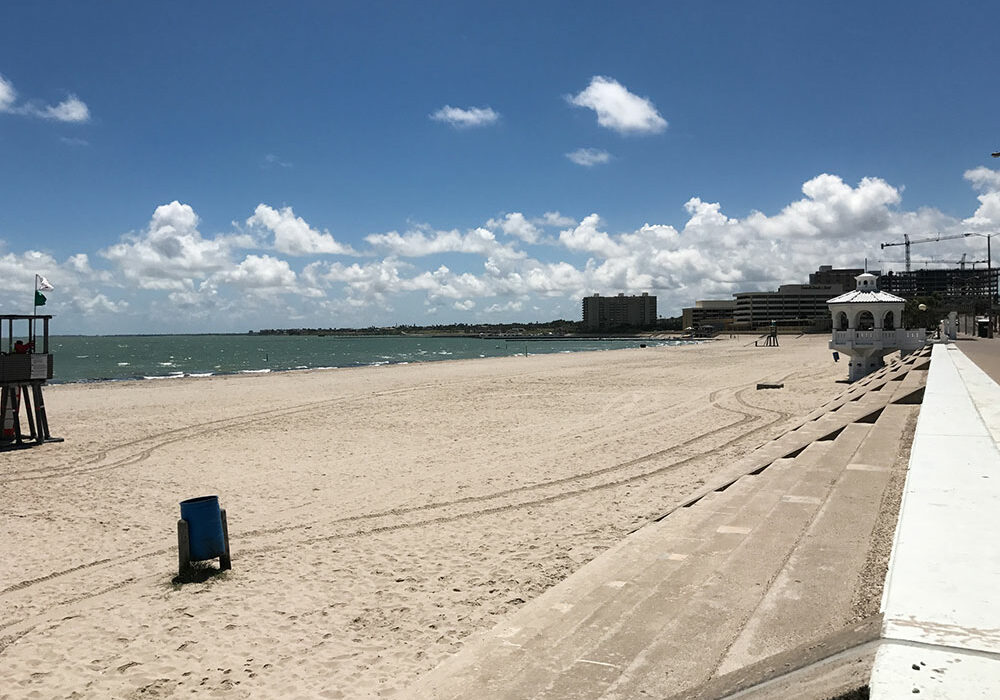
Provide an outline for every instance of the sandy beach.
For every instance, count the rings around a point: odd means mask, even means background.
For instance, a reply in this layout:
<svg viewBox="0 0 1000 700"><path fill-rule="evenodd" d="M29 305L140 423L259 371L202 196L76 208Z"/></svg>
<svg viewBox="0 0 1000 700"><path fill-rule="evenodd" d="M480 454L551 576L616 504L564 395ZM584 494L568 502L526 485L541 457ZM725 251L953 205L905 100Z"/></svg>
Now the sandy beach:
<svg viewBox="0 0 1000 700"><path fill-rule="evenodd" d="M66 442L0 454L0 698L97 697L406 697L408 684L496 622L704 484L714 470L784 431L844 388L845 365L833 363L825 336L781 338L781 348L755 348L751 339L725 339L700 345L196 379L51 386L45 393L52 432ZM234 569L200 583L175 584L178 501L217 493L229 519ZM757 382L784 383L784 390L756 390Z"/></svg>

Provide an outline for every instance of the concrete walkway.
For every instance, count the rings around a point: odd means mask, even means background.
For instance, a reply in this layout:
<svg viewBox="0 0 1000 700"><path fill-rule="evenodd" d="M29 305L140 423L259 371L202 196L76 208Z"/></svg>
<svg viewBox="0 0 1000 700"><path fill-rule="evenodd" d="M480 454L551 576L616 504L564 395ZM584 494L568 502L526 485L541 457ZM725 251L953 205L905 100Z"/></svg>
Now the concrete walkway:
<svg viewBox="0 0 1000 700"><path fill-rule="evenodd" d="M1000 387L980 366L1000 374L1000 341L968 341L935 346L921 413L916 430L892 556L883 596L883 639L877 652L870 684L872 698L930 697L955 699L1000 697L1000 605L996 602L1000 586L1000 549L997 545L1000 502Z"/></svg>
<svg viewBox="0 0 1000 700"><path fill-rule="evenodd" d="M995 382L1000 383L1000 336L991 339L981 338L959 333L958 340L953 344Z"/></svg>

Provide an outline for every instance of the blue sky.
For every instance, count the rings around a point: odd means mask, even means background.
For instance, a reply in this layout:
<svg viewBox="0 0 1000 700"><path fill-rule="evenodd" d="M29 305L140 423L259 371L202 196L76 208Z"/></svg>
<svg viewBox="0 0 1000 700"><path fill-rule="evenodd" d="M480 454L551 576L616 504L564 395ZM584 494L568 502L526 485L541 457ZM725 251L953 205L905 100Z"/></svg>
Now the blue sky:
<svg viewBox="0 0 1000 700"><path fill-rule="evenodd" d="M999 6L990 2L327 3L54 3L7 4L0 31L0 312L29 312L34 273L43 274L55 287L45 311L57 314L57 331L82 333L232 331L277 327L578 319L583 294L656 293L661 315L674 315L695 300L804 280L820 264L879 267L879 242L939 233L1000 231L1000 163L988 154L1000 149ZM914 257L984 256L982 238L913 247Z"/></svg>

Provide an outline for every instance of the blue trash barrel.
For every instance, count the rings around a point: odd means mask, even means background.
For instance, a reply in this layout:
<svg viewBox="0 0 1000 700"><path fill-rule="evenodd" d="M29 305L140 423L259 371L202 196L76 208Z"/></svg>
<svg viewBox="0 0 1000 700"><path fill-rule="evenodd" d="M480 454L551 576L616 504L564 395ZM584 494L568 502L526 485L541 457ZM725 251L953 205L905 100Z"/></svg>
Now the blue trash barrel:
<svg viewBox="0 0 1000 700"><path fill-rule="evenodd" d="M194 561L207 560L225 555L225 540L222 525L221 512L217 496L213 495L189 499L180 502L181 518L188 523L190 546L190 559Z"/></svg>

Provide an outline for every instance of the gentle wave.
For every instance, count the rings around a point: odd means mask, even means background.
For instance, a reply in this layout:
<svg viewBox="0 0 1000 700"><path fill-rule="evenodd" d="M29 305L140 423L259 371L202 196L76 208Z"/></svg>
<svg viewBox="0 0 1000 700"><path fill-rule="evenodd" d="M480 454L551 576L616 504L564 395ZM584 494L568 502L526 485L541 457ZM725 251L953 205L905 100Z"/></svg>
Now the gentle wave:
<svg viewBox="0 0 1000 700"><path fill-rule="evenodd" d="M691 344L664 340L610 340L536 341L504 343L480 338L416 338L402 336L342 337L233 335L229 336L134 336L122 337L54 336L51 344L55 350L53 383L174 379L186 376L200 377L316 370L482 358L491 358L558 353L588 352L615 349L638 348L641 342L652 348Z"/></svg>

